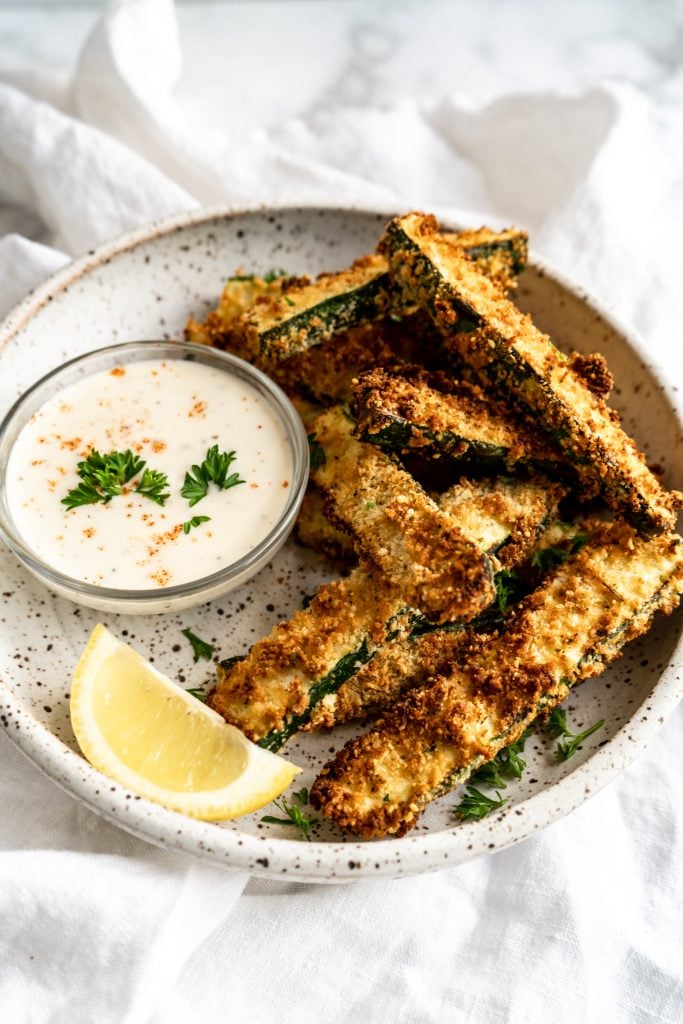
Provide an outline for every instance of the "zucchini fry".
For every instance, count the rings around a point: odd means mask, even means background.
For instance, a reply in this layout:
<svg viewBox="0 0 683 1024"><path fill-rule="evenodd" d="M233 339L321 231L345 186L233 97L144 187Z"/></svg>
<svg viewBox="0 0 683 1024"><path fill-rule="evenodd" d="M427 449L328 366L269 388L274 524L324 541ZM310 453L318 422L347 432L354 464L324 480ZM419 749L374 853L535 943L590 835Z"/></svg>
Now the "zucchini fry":
<svg viewBox="0 0 683 1024"><path fill-rule="evenodd" d="M288 622L280 623L242 659L218 670L218 680L208 703L228 721L242 729L249 738L276 750L298 729L306 728L314 718L317 722L334 703L334 693L383 647L397 642L418 627L425 627L425 620L381 579L370 575L364 566L359 566L346 578L323 586L307 609L296 612ZM501 484L498 488L501 498L498 527L489 526L487 534L499 548L502 532L512 528L505 523L520 523L520 532L531 532L530 519L543 513L538 496L530 492L526 508L522 500L523 493L530 485ZM497 490L493 483L482 495L482 508ZM476 505L476 491L471 492L464 485L465 500ZM488 521L493 524L495 506L489 504ZM553 493L556 502L560 494L557 489Z"/></svg>
<svg viewBox="0 0 683 1024"><path fill-rule="evenodd" d="M442 494L433 496L434 500L445 514L455 516L461 531L489 554L495 554L499 565L506 568L518 563L531 551L566 491L562 485L540 480L528 482L520 479L505 479L469 481L463 478ZM324 513L324 496L314 484L310 484L302 504L295 528L295 534L300 543L317 551L328 559L345 563L353 562L356 556L349 534L336 527Z"/></svg>
<svg viewBox="0 0 683 1024"><path fill-rule="evenodd" d="M671 612L683 593L683 541L672 533L645 541L624 523L595 524L586 547L548 575L539 587L516 608L502 633L491 637L473 636L455 652L453 663L432 681L408 693L372 730L349 742L323 770L311 789L310 803L349 832L367 838L402 835L414 826L427 803L455 786L507 744L515 741L537 715L565 699L571 686L602 671L606 665L619 656L625 643L646 631L656 610Z"/></svg>
<svg viewBox="0 0 683 1024"><path fill-rule="evenodd" d="M434 217L413 213L390 222L378 248L389 258L396 285L402 288L406 299L428 309L454 351L472 367L482 383L508 395L523 409L533 414L572 462L588 493L602 493L608 504L647 536L675 528L674 497L664 491L632 441L621 428L618 417L572 368L571 362L492 284L462 252L439 235Z"/></svg>
<svg viewBox="0 0 683 1024"><path fill-rule="evenodd" d="M347 329L375 322L389 312L391 301L390 280L386 261L380 256L370 255L355 261L349 268L338 273L323 273L311 283L289 289L283 296L259 304L246 314L242 321L245 348L258 354L259 359L272 363L292 356L322 342Z"/></svg>
<svg viewBox="0 0 683 1024"><path fill-rule="evenodd" d="M535 548L540 536L557 513L559 503L568 491L563 485L540 479L529 481L506 478L472 481L463 478L435 499L442 511L456 519L462 532L473 540L490 555L495 555L498 567L509 568L522 562Z"/></svg>
<svg viewBox="0 0 683 1024"><path fill-rule="evenodd" d="M365 663L335 691L326 695L314 709L308 727L329 729L354 721L362 721L390 710L410 690L421 686L451 663L460 649L470 641L469 632L463 624L456 623L425 632L415 632L389 640Z"/></svg>
<svg viewBox="0 0 683 1024"><path fill-rule="evenodd" d="M357 259L351 267L338 273L322 273L314 282L288 287L282 296L259 302L242 320L245 337L242 346L270 363L290 357L296 353L320 343L349 328L375 322L394 310L394 292L387 262L382 256L374 254ZM495 288L509 287L525 264L527 253L527 235L514 229L498 233L484 228L480 230L449 234L449 244L470 254L472 259L480 262L483 273L490 273L496 282Z"/></svg>
<svg viewBox="0 0 683 1024"><path fill-rule="evenodd" d="M506 568L522 565L532 554L553 547L554 559L547 560L551 565L568 556L578 538L585 539L581 528L555 520L548 522L556 513L562 490L555 485L554 491L545 491L540 484L527 484L519 481L472 484L462 481L440 498L443 510L470 507L461 522L462 529L484 546L490 554L497 550L496 562ZM411 633L390 639L375 651L374 655L334 692L326 695L311 715L311 726L328 728L354 720L364 719L390 709L406 691L424 683L451 663L455 653L468 639L464 623L454 622L437 629L419 621ZM486 611L482 617L471 622L473 628L490 633L495 627ZM533 569L525 574L536 583L542 570ZM477 515L478 504L481 508L481 517Z"/></svg>
<svg viewBox="0 0 683 1024"><path fill-rule="evenodd" d="M240 328L241 317L258 303L280 296L286 287L296 284L301 286L310 282L310 278L294 278L285 274L272 273L262 277L258 275L237 274L227 279L216 308L208 313L206 319L200 322L190 317L185 328L186 340L227 350L248 361L253 361L256 353L248 347L248 338Z"/></svg>
<svg viewBox="0 0 683 1024"><path fill-rule="evenodd" d="M431 458L463 459L480 463L495 462L508 468L523 467L561 469L565 459L545 436L512 412L506 403L487 394L475 384L450 379L443 373L429 373L409 368L391 371L378 367L362 374L353 387L353 409L357 424L356 436L387 451L402 454L414 451Z"/></svg>
<svg viewBox="0 0 683 1024"><path fill-rule="evenodd" d="M460 531L452 517L443 513L412 476L396 464L389 456L370 445L363 445L352 437L352 424L340 408L333 408L322 414L314 423L315 438L324 453L324 461L311 470L311 478L326 496L325 508L332 519L351 535L358 554L374 566L404 597L405 603L440 622L471 619L492 602L494 595L493 576L490 561L484 552Z"/></svg>
<svg viewBox="0 0 683 1024"><path fill-rule="evenodd" d="M296 731L306 724L316 703L337 687L371 657L375 649L391 637L410 630L414 614L399 595L382 582L371 578L365 568L359 566L348 577L323 585L307 608L296 612L290 620L280 623L264 638L257 642L246 657L225 669L219 666L217 682L206 702L230 723L241 729L247 737L275 751Z"/></svg>

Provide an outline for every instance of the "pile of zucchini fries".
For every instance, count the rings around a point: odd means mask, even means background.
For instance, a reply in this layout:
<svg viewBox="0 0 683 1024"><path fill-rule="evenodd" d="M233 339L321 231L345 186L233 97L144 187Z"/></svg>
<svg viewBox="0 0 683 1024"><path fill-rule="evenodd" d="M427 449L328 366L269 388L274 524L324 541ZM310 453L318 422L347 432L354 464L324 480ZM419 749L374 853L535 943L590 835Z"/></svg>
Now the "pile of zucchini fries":
<svg viewBox="0 0 683 1024"><path fill-rule="evenodd" d="M527 259L527 237L519 230L442 233L430 215L412 213L389 222L376 252L343 271L310 278L240 276L228 280L219 304L203 323L188 322L187 338L228 349L262 367L289 392L307 426L311 448L311 481L297 526L298 539L344 567L344 575L322 586L307 606L256 643L246 656L222 664L208 704L255 741L276 751L297 731L372 719L369 729L346 744L322 770L310 791L311 804L349 833L368 838L403 834L414 826L427 803L451 789L521 736L536 718L548 714L579 681L598 674L621 653L625 643L647 630L656 611L671 612L683 593L683 541L673 531L681 494L665 491L606 402L612 380L602 357L561 353L509 299Z"/></svg>

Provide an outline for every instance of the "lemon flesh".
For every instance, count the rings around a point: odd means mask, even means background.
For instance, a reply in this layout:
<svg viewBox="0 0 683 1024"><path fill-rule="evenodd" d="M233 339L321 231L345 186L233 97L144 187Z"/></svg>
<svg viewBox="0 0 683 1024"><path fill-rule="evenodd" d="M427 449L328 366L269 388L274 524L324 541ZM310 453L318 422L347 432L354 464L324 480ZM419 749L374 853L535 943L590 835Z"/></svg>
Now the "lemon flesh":
<svg viewBox="0 0 683 1024"><path fill-rule="evenodd" d="M250 742L238 729L227 724L218 714L164 676L132 648L117 639L103 625L97 625L74 672L70 703L72 727L84 756L100 771L138 794L174 810L205 820L223 820L246 814L270 802L285 790L300 769L277 755Z"/></svg>

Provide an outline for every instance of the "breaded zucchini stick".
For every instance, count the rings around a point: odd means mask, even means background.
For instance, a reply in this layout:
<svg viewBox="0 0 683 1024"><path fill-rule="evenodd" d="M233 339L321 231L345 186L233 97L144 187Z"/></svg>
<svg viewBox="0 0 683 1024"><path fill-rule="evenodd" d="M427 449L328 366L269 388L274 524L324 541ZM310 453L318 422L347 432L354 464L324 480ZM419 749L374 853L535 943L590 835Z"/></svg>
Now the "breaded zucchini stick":
<svg viewBox="0 0 683 1024"><path fill-rule="evenodd" d="M602 494L610 506L625 517L645 536L675 528L674 496L665 492L620 424L616 413L589 389L566 357L494 286L462 252L439 235L434 217L413 213L390 222L379 247L390 263L396 285L404 290L405 300L427 308L455 351L473 367L482 383L510 396L521 408L532 413L573 463L587 491Z"/></svg>
<svg viewBox="0 0 683 1024"><path fill-rule="evenodd" d="M311 471L311 478L326 496L326 510L333 520L351 535L358 554L376 567L403 596L406 603L438 621L468 620L480 613L494 598L493 574L490 562L483 550L461 532L452 517L444 514L413 477L382 452L372 446L361 444L352 437L352 423L340 408L332 408L321 415L314 424L315 439L324 456Z"/></svg>
<svg viewBox="0 0 683 1024"><path fill-rule="evenodd" d="M374 655L334 692L326 695L312 713L310 726L328 728L354 720L364 719L390 709L404 692L426 682L452 662L455 651L469 640L464 624L455 622L438 629L418 621L410 634L393 637L375 651ZM505 569L525 563L530 555L552 548L554 558L547 561L556 565L586 538L581 527L554 520L546 528L547 519L556 513L560 494L556 490L554 503L550 494L544 501L542 492L531 496L527 508L521 502L518 520L511 525L507 540L500 547L500 537L511 510L504 490L539 486L514 482L493 484L489 493L482 498L482 505L491 497L502 498L500 516L483 512L482 519L489 519L486 541L495 538L498 545L497 563L502 564L501 554L506 552ZM543 569L526 566L525 586L517 576L517 585L523 593L540 580ZM480 532L476 519L476 493L473 486L461 481L464 495L472 488L474 492L464 500L472 505L473 516L472 528ZM481 632L490 632L496 627L487 612L471 626ZM453 495L461 485L456 485L449 493ZM495 541L488 551L495 551Z"/></svg>
<svg viewBox="0 0 683 1024"><path fill-rule="evenodd" d="M248 349L258 353L259 358L269 363L288 358L349 328L375 322L389 312L391 305L390 280L386 261L378 255L368 255L356 260L349 268L337 273L322 273L310 284L289 289L285 295L257 305L243 318L242 325Z"/></svg>
<svg viewBox="0 0 683 1024"><path fill-rule="evenodd" d="M452 666L429 683L412 691L371 730L348 744L326 765L310 791L310 803L349 832L367 838L402 835L414 826L427 803L455 786L507 744L515 741L541 711L561 702L575 683L601 672L607 664L619 656L625 643L646 631L656 610L668 613L678 604L683 588L683 541L671 533L645 541L624 523L596 524L586 545L566 563L553 570L530 596L521 602L501 635L475 638L458 650Z"/></svg>
<svg viewBox="0 0 683 1024"><path fill-rule="evenodd" d="M280 623L265 637L256 643L247 656L224 670L219 665L217 682L206 702L229 722L242 730L248 738L274 751L309 720L312 708L328 693L335 689L372 656L373 652L390 637L410 630L414 614L399 595L380 580L371 578L364 567L359 566L348 577L323 585L307 608L295 613L290 620Z"/></svg>
<svg viewBox="0 0 683 1024"><path fill-rule="evenodd" d="M460 529L489 554L496 554L497 563L504 568L518 563L531 551L550 518L555 515L559 501L567 492L562 485L539 479L532 481L511 478L487 479L472 481L463 478L445 492L432 496L443 512L456 517ZM314 484L309 484L296 524L295 533L299 542L316 550L326 558L347 563L355 560L356 556L349 534L337 528L324 513L324 496Z"/></svg>
<svg viewBox="0 0 683 1024"><path fill-rule="evenodd" d="M307 609L296 612L290 621L278 624L267 637L258 642L246 657L218 671L218 681L209 699L209 704L250 738L274 749L310 720L335 692L386 644L391 644L416 628L427 628L424 618L407 606L399 594L361 566L344 579L324 585ZM472 505L471 522L480 540L499 548L504 531L518 529L521 538L532 534L531 518L543 514L538 496L528 490L528 484L500 483L482 491L481 500L487 527L483 535L475 516L476 492L463 485L464 500ZM497 491L502 500L498 506L499 524L494 523L495 507L489 501ZM455 501L452 488L446 501ZM554 489L554 501L559 499L558 489ZM523 497L526 492L528 500L525 507ZM514 535L509 546L515 548Z"/></svg>
<svg viewBox="0 0 683 1024"><path fill-rule="evenodd" d="M244 339L239 346L246 351L257 353L259 358L269 363L288 358L349 328L375 322L394 310L394 292L386 261L382 256L374 254L357 259L350 268L337 273L323 273L314 282L288 287L282 297L276 296L258 303L242 320ZM527 235L514 229L499 233L482 230L449 234L450 245L469 253L474 261L481 261L482 272L491 274L496 280L495 288L509 287L526 263L527 251Z"/></svg>
<svg viewBox="0 0 683 1024"><path fill-rule="evenodd" d="M256 353L248 347L248 338L239 326L242 316L260 302L278 297L287 286L302 286L311 282L309 277L296 278L280 272L275 272L262 276L251 274L236 274L227 279L216 308L208 313L204 322L189 318L185 328L186 340L227 350L248 361L253 361Z"/></svg>
<svg viewBox="0 0 683 1024"><path fill-rule="evenodd" d="M556 517L559 503L568 491L563 485L540 478L530 481L507 478L472 480L462 479L435 499L442 511L456 519L461 530L491 555L495 554L497 565L506 568L519 564L531 553L550 521Z"/></svg>
<svg viewBox="0 0 683 1024"><path fill-rule="evenodd" d="M357 423L356 436L387 451L401 454L415 452L433 459L444 457L478 463L496 462L508 468L525 467L561 470L566 461L558 449L541 432L510 409L508 404L485 392L476 384L450 379L443 373L429 373L413 368L390 370L378 367L362 374L354 384L352 409Z"/></svg>
<svg viewBox="0 0 683 1024"><path fill-rule="evenodd" d="M460 649L470 642L470 634L465 624L455 623L450 626L423 632L414 632L388 641L333 693L326 695L314 709L308 727L329 729L354 721L362 721L390 710L405 693L424 684L451 663Z"/></svg>

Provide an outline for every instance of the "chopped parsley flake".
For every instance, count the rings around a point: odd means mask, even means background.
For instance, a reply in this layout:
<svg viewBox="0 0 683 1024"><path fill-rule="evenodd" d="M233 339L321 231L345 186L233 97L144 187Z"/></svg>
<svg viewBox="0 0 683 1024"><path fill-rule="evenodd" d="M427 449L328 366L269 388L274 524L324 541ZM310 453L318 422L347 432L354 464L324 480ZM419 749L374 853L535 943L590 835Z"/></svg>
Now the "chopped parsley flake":
<svg viewBox="0 0 683 1024"><path fill-rule="evenodd" d="M211 521L211 517L205 516L193 516L192 518L182 524L183 532L185 534L189 534L190 530L197 527L203 523Z"/></svg>
<svg viewBox="0 0 683 1024"><path fill-rule="evenodd" d="M304 814L301 807L308 803L308 789L303 787L292 795L297 804L289 804L285 796L273 802L285 817L278 817L270 815L265 815L260 820L265 823L281 824L298 828L306 840L310 841L310 828L318 822Z"/></svg>
<svg viewBox="0 0 683 1024"><path fill-rule="evenodd" d="M488 796L473 786L467 786L467 794L454 810L455 815L462 820L479 820L495 810L500 808L507 802L505 798L500 798L500 793L496 793L497 800Z"/></svg>
<svg viewBox="0 0 683 1024"><path fill-rule="evenodd" d="M214 653L215 647L200 638L188 628L180 630L193 647L194 662L197 663L200 659L211 660Z"/></svg>
<svg viewBox="0 0 683 1024"><path fill-rule="evenodd" d="M573 734L566 724L566 713L563 708L555 707L550 714L547 725L547 730L551 738L563 737L564 741L559 742L555 751L555 757L558 762L564 762L573 756L581 748L582 742L604 725L604 720L600 720L579 734Z"/></svg>

